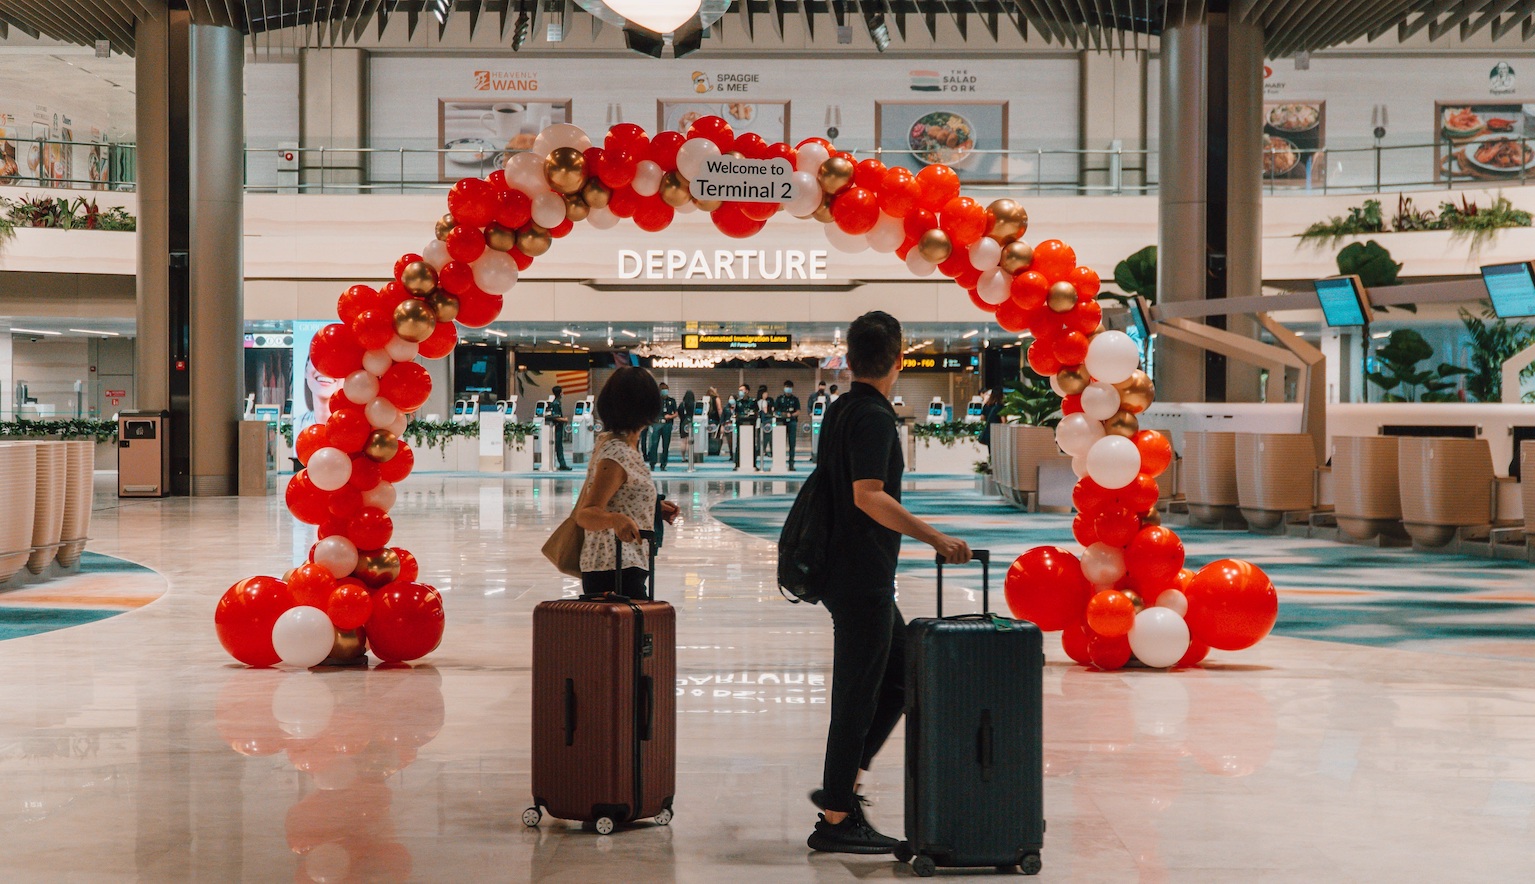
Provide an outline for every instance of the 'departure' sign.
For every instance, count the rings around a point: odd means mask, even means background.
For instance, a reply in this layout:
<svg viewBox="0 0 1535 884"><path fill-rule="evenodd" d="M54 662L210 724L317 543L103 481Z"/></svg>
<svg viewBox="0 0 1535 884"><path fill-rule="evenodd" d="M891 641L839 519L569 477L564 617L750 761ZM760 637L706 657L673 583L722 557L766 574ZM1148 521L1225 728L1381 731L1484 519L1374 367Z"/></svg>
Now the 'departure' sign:
<svg viewBox="0 0 1535 884"><path fill-rule="evenodd" d="M791 177L793 170L786 159L746 160L728 156L705 160L702 174L689 185L695 199L787 203L794 197L795 188Z"/></svg>
<svg viewBox="0 0 1535 884"><path fill-rule="evenodd" d="M727 249L705 250L660 249L642 251L621 248L618 252L618 277L622 279L671 280L823 280L828 278L827 269L828 252L824 250L797 250Z"/></svg>

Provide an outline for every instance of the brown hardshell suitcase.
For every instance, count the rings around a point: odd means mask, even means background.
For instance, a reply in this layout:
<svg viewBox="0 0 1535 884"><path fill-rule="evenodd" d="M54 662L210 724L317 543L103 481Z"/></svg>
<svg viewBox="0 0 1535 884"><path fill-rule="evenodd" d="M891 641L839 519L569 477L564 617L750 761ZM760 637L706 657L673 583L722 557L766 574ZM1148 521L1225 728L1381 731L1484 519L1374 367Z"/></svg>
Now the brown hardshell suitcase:
<svg viewBox="0 0 1535 884"><path fill-rule="evenodd" d="M545 810L554 817L592 823L600 834L610 834L617 824L650 818L663 825L671 822L676 770L675 611L668 603L654 601L654 558L652 553L650 600L636 602L615 594L540 603L534 610L532 789L535 803L523 815L525 825L537 826Z"/></svg>

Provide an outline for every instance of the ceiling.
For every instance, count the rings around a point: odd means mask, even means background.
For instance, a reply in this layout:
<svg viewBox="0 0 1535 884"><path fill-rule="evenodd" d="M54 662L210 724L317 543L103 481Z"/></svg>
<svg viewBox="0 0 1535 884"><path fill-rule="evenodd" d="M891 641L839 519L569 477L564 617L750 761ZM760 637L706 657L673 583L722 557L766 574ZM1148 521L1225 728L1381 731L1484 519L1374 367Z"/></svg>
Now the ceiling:
<svg viewBox="0 0 1535 884"><path fill-rule="evenodd" d="M1270 58L1392 36L1399 41L1529 40L1535 36L1535 0L1228 0L1219 4L1200 0L706 0L705 22L724 11L708 30L713 37L731 36L733 45L765 50L781 47L790 32L818 41L841 25L851 29L850 50L866 47L888 33L889 48L900 51L909 39L927 47L941 29L956 30L963 46L977 46L1020 40L1080 49L1120 49L1148 45L1164 28L1204 16L1207 6L1228 5L1238 19L1262 24ZM560 36L617 31L581 7L602 5L594 0L335 0L172 0L172 5L187 6L195 22L236 27L253 38L280 33L302 46L344 45L399 32L405 44L439 43L451 29L467 29L469 40L489 34L502 43L520 48L527 41L548 43L549 25L558 22ZM154 14L164 0L0 0L0 39L14 31L85 45L108 39L115 51L134 53L134 19Z"/></svg>

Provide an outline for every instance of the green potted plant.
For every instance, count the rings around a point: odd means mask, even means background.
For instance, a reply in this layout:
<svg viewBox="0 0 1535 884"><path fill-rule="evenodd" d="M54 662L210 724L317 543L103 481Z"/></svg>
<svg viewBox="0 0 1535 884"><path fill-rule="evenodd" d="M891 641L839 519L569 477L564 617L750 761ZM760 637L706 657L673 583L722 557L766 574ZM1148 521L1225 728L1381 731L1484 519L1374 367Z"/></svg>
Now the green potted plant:
<svg viewBox="0 0 1535 884"><path fill-rule="evenodd" d="M1006 391L1000 413L1004 422L991 426L989 457L992 479L1001 495L1016 507L1025 508L1032 506L1039 489L1039 468L1045 461L1063 457L1055 442L1054 427L1060 420L1061 397L1051 388L1049 380L1028 367L1026 347L1021 355L1022 369L1018 381Z"/></svg>
<svg viewBox="0 0 1535 884"><path fill-rule="evenodd" d="M1502 366L1505 361L1535 343L1535 329L1524 323L1497 317L1489 301L1482 300L1479 317L1464 309L1459 311L1462 323L1470 339L1469 368L1465 381L1467 396L1478 402L1496 403L1502 401ZM1521 372L1521 378L1535 377L1535 365L1531 365ZM1529 402L1534 394L1525 394L1524 400Z"/></svg>
<svg viewBox="0 0 1535 884"><path fill-rule="evenodd" d="M1390 333L1386 343L1375 352L1380 370L1367 373L1369 381L1382 390L1381 401L1394 403L1417 402L1451 402L1460 400L1455 391L1459 384L1458 377L1472 373L1470 369L1442 362L1436 369L1419 369L1417 364L1433 356L1433 347L1416 331L1409 329L1399 329Z"/></svg>
<svg viewBox="0 0 1535 884"><path fill-rule="evenodd" d="M1157 284L1158 254L1156 245L1150 245L1139 250L1118 263L1114 272L1114 282L1122 290L1123 294L1107 292L1100 294L1100 299L1112 300L1126 305L1131 297L1138 295L1144 298L1151 304L1157 303Z"/></svg>

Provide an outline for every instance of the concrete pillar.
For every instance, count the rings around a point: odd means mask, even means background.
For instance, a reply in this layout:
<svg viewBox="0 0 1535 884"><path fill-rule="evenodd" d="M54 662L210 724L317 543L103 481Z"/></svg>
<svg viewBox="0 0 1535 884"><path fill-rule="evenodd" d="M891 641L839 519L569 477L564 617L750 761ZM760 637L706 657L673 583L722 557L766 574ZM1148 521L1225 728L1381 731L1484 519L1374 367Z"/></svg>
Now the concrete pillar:
<svg viewBox="0 0 1535 884"><path fill-rule="evenodd" d="M367 157L353 149L366 146L367 108L367 52L359 49L309 48L300 51L300 126L302 154L301 181L311 192L320 192L322 181L326 190L364 183L367 179Z"/></svg>
<svg viewBox="0 0 1535 884"><path fill-rule="evenodd" d="M136 55L135 60L136 125L138 136L136 155L138 210L137 233L136 333L135 388L136 407L146 410L168 410L170 406L169 372L170 334L169 314L171 247L170 105L171 32L170 17L161 1L153 16L140 17L135 24Z"/></svg>
<svg viewBox="0 0 1535 884"><path fill-rule="evenodd" d="M1103 154L1083 155L1082 181L1094 189L1088 193L1103 193L1096 188L1113 187L1138 188L1146 182L1147 156L1139 153L1146 145L1146 109L1145 104L1146 52L1084 51L1080 57L1080 115L1081 149L1107 151L1117 142L1125 154L1118 158Z"/></svg>

